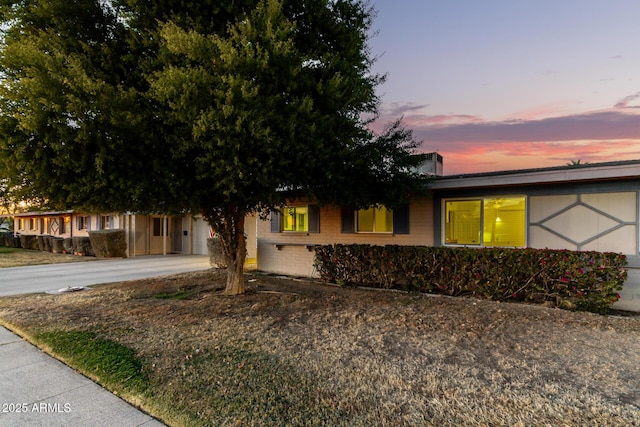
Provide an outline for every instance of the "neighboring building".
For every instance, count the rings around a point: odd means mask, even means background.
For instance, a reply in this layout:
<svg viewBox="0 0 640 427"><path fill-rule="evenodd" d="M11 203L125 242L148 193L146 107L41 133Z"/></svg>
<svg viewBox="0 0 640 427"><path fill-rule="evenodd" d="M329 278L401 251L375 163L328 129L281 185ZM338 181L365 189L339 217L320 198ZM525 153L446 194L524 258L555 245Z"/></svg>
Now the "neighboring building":
<svg viewBox="0 0 640 427"><path fill-rule="evenodd" d="M200 216L188 214L180 216L148 215L129 213L116 213L92 215L73 211L59 211L57 212L31 212L14 214L15 234L46 235L68 238L76 236L88 236L91 230L118 229L125 229L127 238L127 256L171 254L208 255L207 240L211 235L209 224ZM246 219L247 249L248 255L247 264L255 264L256 252L256 215Z"/></svg>
<svg viewBox="0 0 640 427"><path fill-rule="evenodd" d="M181 216L145 215L126 213L115 213L92 215L71 211L60 212L36 212L20 213L14 215L15 232L20 234L43 235L71 238L77 236L88 236L90 231L94 230L115 229L125 229L127 234L128 256L172 253L195 254L207 254L206 240L209 235L209 228L207 223L200 218L189 215Z"/></svg>
<svg viewBox="0 0 640 427"><path fill-rule="evenodd" d="M437 176L431 186L431 197L415 198L407 207L391 212L384 209L355 212L335 207L318 208L312 204L297 203L285 208L281 215L272 215L271 221L261 221L258 227L258 270L302 276L314 276L313 245L337 243L400 244L436 246L497 247L524 247L618 252L627 255L629 262L629 278L615 308L640 311L640 160L452 176Z"/></svg>

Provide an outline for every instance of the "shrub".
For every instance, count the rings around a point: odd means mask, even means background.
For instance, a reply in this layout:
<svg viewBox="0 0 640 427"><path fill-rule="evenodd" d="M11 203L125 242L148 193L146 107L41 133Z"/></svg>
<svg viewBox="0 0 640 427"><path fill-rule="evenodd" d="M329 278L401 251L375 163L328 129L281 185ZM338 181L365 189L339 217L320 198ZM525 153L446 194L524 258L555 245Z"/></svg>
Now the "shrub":
<svg viewBox="0 0 640 427"><path fill-rule="evenodd" d="M43 251L50 252L52 251L51 240L52 236L46 235L38 235L36 236L37 240L38 250Z"/></svg>
<svg viewBox="0 0 640 427"><path fill-rule="evenodd" d="M53 253L62 254L67 253L65 249L64 248L64 238L56 237L52 237L50 240L51 246L51 250Z"/></svg>
<svg viewBox="0 0 640 427"><path fill-rule="evenodd" d="M73 240L72 238L64 238L63 241L63 245L65 253L71 253L71 255L74 251L74 247Z"/></svg>
<svg viewBox="0 0 640 427"><path fill-rule="evenodd" d="M20 235L20 244L23 249L35 250L39 250L39 245L38 240L36 235Z"/></svg>
<svg viewBox="0 0 640 427"><path fill-rule="evenodd" d="M13 241L14 237L12 232L0 232L0 246L13 247Z"/></svg>
<svg viewBox="0 0 640 427"><path fill-rule="evenodd" d="M331 245L316 248L316 267L322 279L344 285L363 285L435 293L456 296L467 295L498 301L517 301L543 304L570 309L606 313L611 304L619 299L618 293L627 277L625 255L611 253L569 251L567 250L488 248L483 249L409 246Z"/></svg>
<svg viewBox="0 0 640 427"><path fill-rule="evenodd" d="M126 257L127 246L125 229L116 229L114 230L107 230L89 231L89 237L91 246L96 257L105 258L122 257Z"/></svg>
<svg viewBox="0 0 640 427"><path fill-rule="evenodd" d="M73 236L73 253L77 255L86 256L95 256L91 243L89 236Z"/></svg>

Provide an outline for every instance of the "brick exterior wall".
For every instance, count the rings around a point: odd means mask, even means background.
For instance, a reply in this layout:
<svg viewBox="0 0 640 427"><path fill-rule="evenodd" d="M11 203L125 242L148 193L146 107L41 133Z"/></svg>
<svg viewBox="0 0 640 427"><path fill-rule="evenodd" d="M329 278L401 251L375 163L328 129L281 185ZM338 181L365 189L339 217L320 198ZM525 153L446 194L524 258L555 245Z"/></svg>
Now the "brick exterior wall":
<svg viewBox="0 0 640 427"><path fill-rule="evenodd" d="M312 277L315 273L313 265L314 255L313 249L309 249L304 245L322 245L338 243L345 244L351 244L355 243L381 245L393 244L404 245L418 245L433 246L434 242L433 231L433 200L429 198L423 198L412 201L410 205L409 222L409 234L371 233L341 233L341 209L334 207L320 207L320 233L271 232L271 225L269 220L258 220L258 232L257 265L259 270L273 273L307 277Z"/></svg>

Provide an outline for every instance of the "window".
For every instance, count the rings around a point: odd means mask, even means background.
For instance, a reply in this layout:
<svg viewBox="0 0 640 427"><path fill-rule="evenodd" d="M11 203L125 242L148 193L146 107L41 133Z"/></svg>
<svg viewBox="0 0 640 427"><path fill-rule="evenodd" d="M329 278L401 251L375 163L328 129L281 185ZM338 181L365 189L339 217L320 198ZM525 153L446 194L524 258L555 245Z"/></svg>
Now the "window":
<svg viewBox="0 0 640 427"><path fill-rule="evenodd" d="M101 230L105 230L110 228L110 216L106 215L102 215L101 217L100 215L100 228Z"/></svg>
<svg viewBox="0 0 640 427"><path fill-rule="evenodd" d="M88 216L79 216L77 219L77 229L80 230L89 230L90 226L90 221Z"/></svg>
<svg viewBox="0 0 640 427"><path fill-rule="evenodd" d="M59 222L60 223L59 232L61 234L65 234L69 228L70 222L71 222L71 218L70 216L66 216L64 217L60 217Z"/></svg>
<svg viewBox="0 0 640 427"><path fill-rule="evenodd" d="M155 237L159 237L167 235L168 229L168 218L165 218L164 224L164 228L162 218L156 217L158 218L153 218L153 236Z"/></svg>
<svg viewBox="0 0 640 427"><path fill-rule="evenodd" d="M497 246L508 247L525 247L525 197L501 197L499 198L487 198L472 200L457 200L445 201L444 230L444 244L459 245Z"/></svg>
<svg viewBox="0 0 640 427"><path fill-rule="evenodd" d="M308 215L309 217L308 207L304 206L305 207L287 207L282 210L282 231L303 232L308 232Z"/></svg>
<svg viewBox="0 0 640 427"><path fill-rule="evenodd" d="M307 206L291 206L283 208L278 211L271 212L271 233L287 232L310 233L320 233L320 209L318 205L311 204Z"/></svg>
<svg viewBox="0 0 640 427"><path fill-rule="evenodd" d="M356 211L350 208L341 208L341 233L367 232L388 233L392 233L395 235L410 234L410 208L408 204L403 204L392 210L382 207Z"/></svg>
<svg viewBox="0 0 640 427"><path fill-rule="evenodd" d="M374 208L365 209L356 211L356 232L365 232L388 233L393 232L393 212L385 207L372 207Z"/></svg>
<svg viewBox="0 0 640 427"><path fill-rule="evenodd" d="M31 230L35 230L36 228L36 219L34 218L30 218L29 221L29 229Z"/></svg>
<svg viewBox="0 0 640 427"><path fill-rule="evenodd" d="M25 226L25 222L23 218L20 218L18 221L18 228L19 230L23 230Z"/></svg>

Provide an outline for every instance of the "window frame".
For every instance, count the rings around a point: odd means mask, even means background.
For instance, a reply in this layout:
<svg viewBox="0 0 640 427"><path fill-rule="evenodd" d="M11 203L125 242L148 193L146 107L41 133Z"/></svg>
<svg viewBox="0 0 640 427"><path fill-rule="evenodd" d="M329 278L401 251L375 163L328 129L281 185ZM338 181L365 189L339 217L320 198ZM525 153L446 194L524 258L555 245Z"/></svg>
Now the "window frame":
<svg viewBox="0 0 640 427"><path fill-rule="evenodd" d="M109 215L100 215L100 230L107 230L111 229L111 216Z"/></svg>
<svg viewBox="0 0 640 427"><path fill-rule="evenodd" d="M153 217L152 225L153 229L152 231L153 237L169 237L169 217Z"/></svg>
<svg viewBox="0 0 640 427"><path fill-rule="evenodd" d="M81 215L77 217L77 230L89 230L89 224L90 220L88 215Z"/></svg>
<svg viewBox="0 0 640 427"><path fill-rule="evenodd" d="M276 233L295 234L302 235L319 234L321 231L320 207L316 204L310 204L306 205L288 205L271 211L270 218L270 233ZM307 207L307 231L295 231L283 230L283 211L288 208L295 208L298 207Z"/></svg>
<svg viewBox="0 0 640 427"><path fill-rule="evenodd" d="M65 234L68 232L71 222L71 217L69 216L61 216L59 219L59 224L60 222L59 229L59 234Z"/></svg>
<svg viewBox="0 0 640 427"><path fill-rule="evenodd" d="M441 210L442 214L441 223L441 241L443 246L456 247L473 247L482 248L486 247L509 248L526 248L528 245L528 196L521 194L509 194L507 195L495 195L472 197L443 198L441 202ZM523 228L522 232L523 244L522 246L511 245L485 244L485 235L486 231L485 216L485 203L493 199L521 199L524 201L523 218ZM480 206L479 227L480 234L478 244L470 243L447 243L447 221L448 219L447 202L466 202L479 202Z"/></svg>
<svg viewBox="0 0 640 427"><path fill-rule="evenodd" d="M281 211L280 218L280 228L281 232L286 233L302 233L306 234L309 233L309 205L303 205L305 206L299 205L301 206L288 206L284 207ZM296 212L299 210L303 210L304 208L305 212L303 217L307 220L304 221L303 229L297 229L297 222L299 214ZM293 218L292 224L292 229L285 228L285 223L288 216ZM288 211L293 211L292 215L285 213Z"/></svg>

